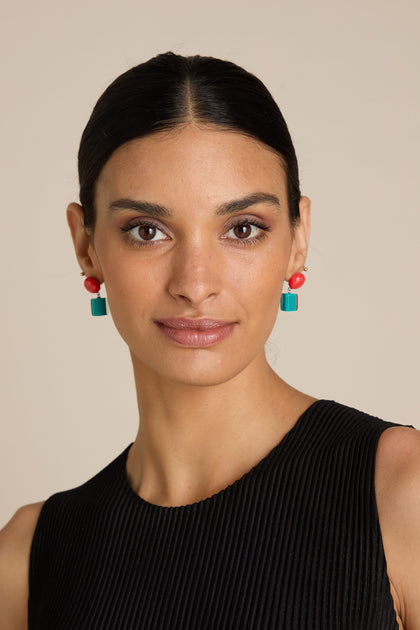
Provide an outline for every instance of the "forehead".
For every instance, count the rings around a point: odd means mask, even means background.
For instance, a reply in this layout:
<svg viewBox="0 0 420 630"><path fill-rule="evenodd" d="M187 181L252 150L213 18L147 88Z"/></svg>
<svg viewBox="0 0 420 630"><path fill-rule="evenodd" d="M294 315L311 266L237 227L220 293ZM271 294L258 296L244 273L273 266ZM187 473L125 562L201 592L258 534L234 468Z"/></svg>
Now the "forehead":
<svg viewBox="0 0 420 630"><path fill-rule="evenodd" d="M281 158L276 152L257 140L238 132L207 126L188 124L166 132L161 132L127 142L118 148L111 156L101 171L96 187L98 204L111 202L119 197L146 198L167 202L200 198L200 202L205 198L216 203L257 190L262 190L286 198L286 177Z"/></svg>

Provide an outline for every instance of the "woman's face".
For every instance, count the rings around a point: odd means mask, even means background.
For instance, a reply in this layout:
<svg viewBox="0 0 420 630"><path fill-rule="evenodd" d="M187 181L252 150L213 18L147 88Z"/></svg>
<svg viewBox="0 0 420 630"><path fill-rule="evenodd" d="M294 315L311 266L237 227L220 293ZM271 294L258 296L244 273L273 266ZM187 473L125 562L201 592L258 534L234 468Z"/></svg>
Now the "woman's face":
<svg viewBox="0 0 420 630"><path fill-rule="evenodd" d="M116 150L104 167L97 181L96 196L97 218L93 240L88 247L89 264L78 253L85 272L105 282L110 311L119 332L130 348L133 359L145 369L170 380L192 384L209 385L227 381L264 355L264 346L276 319L284 280L304 265L309 223L309 200L302 198L302 223L292 232L288 216L286 178L278 156L261 143L238 133L207 127L189 125L126 143Z"/></svg>

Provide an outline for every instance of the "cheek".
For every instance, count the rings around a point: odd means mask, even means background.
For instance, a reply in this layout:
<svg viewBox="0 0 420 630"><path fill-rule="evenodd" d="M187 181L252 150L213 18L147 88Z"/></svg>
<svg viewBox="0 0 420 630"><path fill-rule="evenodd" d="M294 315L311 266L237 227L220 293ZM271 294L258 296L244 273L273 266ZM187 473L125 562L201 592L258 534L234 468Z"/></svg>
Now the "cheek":
<svg viewBox="0 0 420 630"><path fill-rule="evenodd" d="M254 296L258 302L267 304L271 301L275 301L280 298L287 269L289 248L284 246L279 248L271 247L264 255L248 261L244 265L244 261L239 260L236 265L232 265L229 274L233 287L236 287L250 297Z"/></svg>
<svg viewBox="0 0 420 630"><path fill-rule="evenodd" d="M114 239L108 238L104 235L97 241L96 249L105 283L107 298L111 314L118 329L122 335L122 330L128 326L128 318L141 319L143 312L152 298L156 284L150 278L150 274L144 273L138 262L138 252L134 251L130 252Z"/></svg>
<svg viewBox="0 0 420 630"><path fill-rule="evenodd" d="M275 323L280 306L280 302L283 285L282 277L280 278L277 273L267 274L267 276L260 282L260 289L256 296L256 313L257 311L259 321L263 324L265 334L269 335Z"/></svg>
<svg viewBox="0 0 420 630"><path fill-rule="evenodd" d="M132 270L127 266L122 265L115 269L110 269L109 272L105 272L106 288L110 309L114 317L119 319L126 318L141 319L146 312L150 312L150 308L156 301L159 284L153 276L142 269Z"/></svg>
<svg viewBox="0 0 420 630"><path fill-rule="evenodd" d="M286 256L278 255L268 257L263 261L248 267L245 274L243 266L236 270L236 274L232 274L232 290L236 298L246 313L247 327L252 338L254 338L256 343L265 343L273 328L279 311L281 295L283 290L287 264Z"/></svg>

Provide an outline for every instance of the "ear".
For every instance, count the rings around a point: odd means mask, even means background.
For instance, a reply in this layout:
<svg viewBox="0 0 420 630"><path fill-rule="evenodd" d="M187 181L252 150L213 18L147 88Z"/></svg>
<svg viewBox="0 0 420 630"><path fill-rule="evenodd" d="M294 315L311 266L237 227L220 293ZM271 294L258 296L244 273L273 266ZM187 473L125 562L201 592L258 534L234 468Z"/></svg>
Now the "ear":
<svg viewBox="0 0 420 630"><path fill-rule="evenodd" d="M103 280L102 273L93 244L93 232L84 225L84 210L79 204L72 202L67 208L67 220L70 230L77 258L82 270L86 276L92 276L98 279L102 284Z"/></svg>
<svg viewBox="0 0 420 630"><path fill-rule="evenodd" d="M310 230L311 208L311 203L309 198L305 196L301 196L299 203L299 208L300 218L299 220L293 229L293 236L292 249L287 269L286 280L289 280L294 273L302 271L306 261Z"/></svg>

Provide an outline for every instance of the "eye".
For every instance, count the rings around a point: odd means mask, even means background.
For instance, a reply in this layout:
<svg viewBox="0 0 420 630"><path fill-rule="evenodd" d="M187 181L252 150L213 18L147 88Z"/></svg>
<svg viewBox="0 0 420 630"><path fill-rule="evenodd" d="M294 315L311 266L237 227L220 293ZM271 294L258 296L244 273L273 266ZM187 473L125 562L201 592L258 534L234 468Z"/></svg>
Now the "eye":
<svg viewBox="0 0 420 630"><path fill-rule="evenodd" d="M236 225L229 230L229 232L233 232L234 236L239 239L246 239L251 237L255 237L259 231L258 227L248 222L244 222Z"/></svg>
<svg viewBox="0 0 420 630"><path fill-rule="evenodd" d="M123 230L130 238L140 243L148 243L160 241L167 240L167 236L154 223L148 222L140 222L135 225L127 228Z"/></svg>
<svg viewBox="0 0 420 630"><path fill-rule="evenodd" d="M227 233L227 237L235 241L245 244L251 244L263 238L269 230L268 226L255 220L254 221L248 220L242 220L231 227L230 227Z"/></svg>

